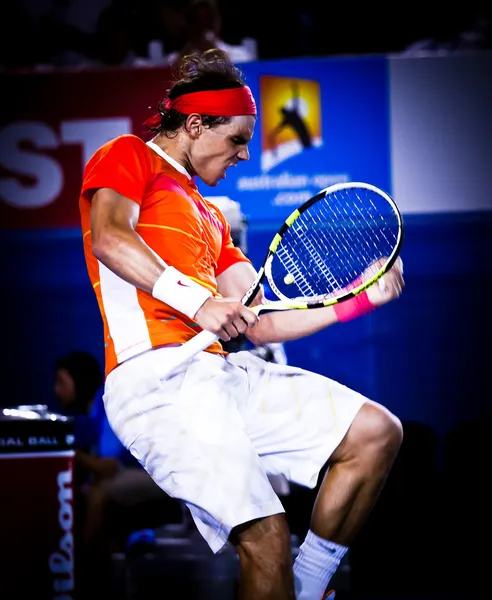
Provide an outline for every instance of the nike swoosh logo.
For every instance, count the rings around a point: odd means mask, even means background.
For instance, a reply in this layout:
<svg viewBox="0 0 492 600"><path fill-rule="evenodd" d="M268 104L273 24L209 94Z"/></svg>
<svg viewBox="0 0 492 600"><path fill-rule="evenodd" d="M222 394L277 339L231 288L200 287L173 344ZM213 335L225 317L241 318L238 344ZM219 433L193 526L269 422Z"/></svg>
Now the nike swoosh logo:
<svg viewBox="0 0 492 600"><path fill-rule="evenodd" d="M190 286L189 285L184 283L179 280L178 279L177 284L185 287L192 287Z"/></svg>

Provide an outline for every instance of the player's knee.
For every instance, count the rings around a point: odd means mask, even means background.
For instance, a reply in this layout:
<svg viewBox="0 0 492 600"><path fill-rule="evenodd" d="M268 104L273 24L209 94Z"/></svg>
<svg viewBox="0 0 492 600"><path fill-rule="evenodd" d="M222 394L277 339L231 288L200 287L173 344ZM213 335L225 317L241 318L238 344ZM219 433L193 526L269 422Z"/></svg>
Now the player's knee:
<svg viewBox="0 0 492 600"><path fill-rule="evenodd" d="M231 542L235 545L242 560L255 563L264 564L272 562L278 565L285 563L285 565L291 564L291 544L289 528L284 514L270 516L250 522L235 528L231 534Z"/></svg>
<svg viewBox="0 0 492 600"><path fill-rule="evenodd" d="M385 408L379 405L372 404L367 407L370 413L368 419L368 423L366 427L369 440L374 440L378 445L382 445L389 453L396 453L400 447L403 439L403 430L401 422L395 415Z"/></svg>
<svg viewBox="0 0 492 600"><path fill-rule="evenodd" d="M366 403L360 410L358 415L354 421L354 426L351 432L352 438L356 440L356 446L362 449L366 456L370 456L371 452L381 455L385 455L391 458L395 456L401 445L403 438L403 430L401 422L397 417L388 410L382 406L374 403Z"/></svg>

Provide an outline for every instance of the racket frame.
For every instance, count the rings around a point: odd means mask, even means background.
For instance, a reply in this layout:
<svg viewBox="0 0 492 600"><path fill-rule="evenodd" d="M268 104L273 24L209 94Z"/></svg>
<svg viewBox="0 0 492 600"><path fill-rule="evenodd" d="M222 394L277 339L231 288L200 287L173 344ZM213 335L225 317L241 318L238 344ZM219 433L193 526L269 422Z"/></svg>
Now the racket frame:
<svg viewBox="0 0 492 600"><path fill-rule="evenodd" d="M295 210L288 216L271 242L261 267L255 280L241 301L248 307L258 292L261 284L266 279L273 292L280 299L252 308L256 313L275 310L308 309L332 306L354 297L366 290L383 277L391 268L400 254L404 236L403 218L397 205L390 195L374 185L362 182L343 182L326 187ZM399 236L392 253L378 271L364 282L338 296L332 296L321 299L296 298L292 299L286 297L281 293L271 275L271 265L278 247L285 233L305 211L331 193L351 188L361 188L369 190L383 197L391 207L397 219L399 230Z"/></svg>

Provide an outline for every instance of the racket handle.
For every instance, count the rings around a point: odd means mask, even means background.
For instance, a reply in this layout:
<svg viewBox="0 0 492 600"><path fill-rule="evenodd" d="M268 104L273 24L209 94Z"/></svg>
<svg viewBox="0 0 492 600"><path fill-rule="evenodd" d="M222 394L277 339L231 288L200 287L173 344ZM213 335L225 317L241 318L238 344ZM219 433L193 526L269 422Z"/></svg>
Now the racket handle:
<svg viewBox="0 0 492 600"><path fill-rule="evenodd" d="M162 378L166 377L173 372L183 364L192 358L198 353L206 349L212 344L220 338L210 331L202 330L202 331L175 350L172 354L172 359L167 362L163 367L163 370L159 369L159 376Z"/></svg>

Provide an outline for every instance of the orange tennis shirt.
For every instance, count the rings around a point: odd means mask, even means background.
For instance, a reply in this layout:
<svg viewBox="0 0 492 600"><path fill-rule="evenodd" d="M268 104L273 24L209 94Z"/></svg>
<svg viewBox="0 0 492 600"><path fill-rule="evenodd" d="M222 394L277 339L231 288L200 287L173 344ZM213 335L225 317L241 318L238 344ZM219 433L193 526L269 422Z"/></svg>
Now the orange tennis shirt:
<svg viewBox="0 0 492 600"><path fill-rule="evenodd" d="M201 330L196 322L144 291L123 280L97 260L92 251L90 223L90 205L93 194L100 188L110 188L140 205L140 213L136 231L154 252L160 256L165 262L217 294L216 276L238 261L250 262L240 249L233 245L229 225L219 208L204 199L186 170L152 143L146 143L138 137L128 134L109 141L95 152L86 164L79 202L85 259L90 280L94 289L104 325L105 347L105 369L106 375L120 363L150 348L165 344L184 343ZM220 342L216 342L207 350L216 353L224 353Z"/></svg>

